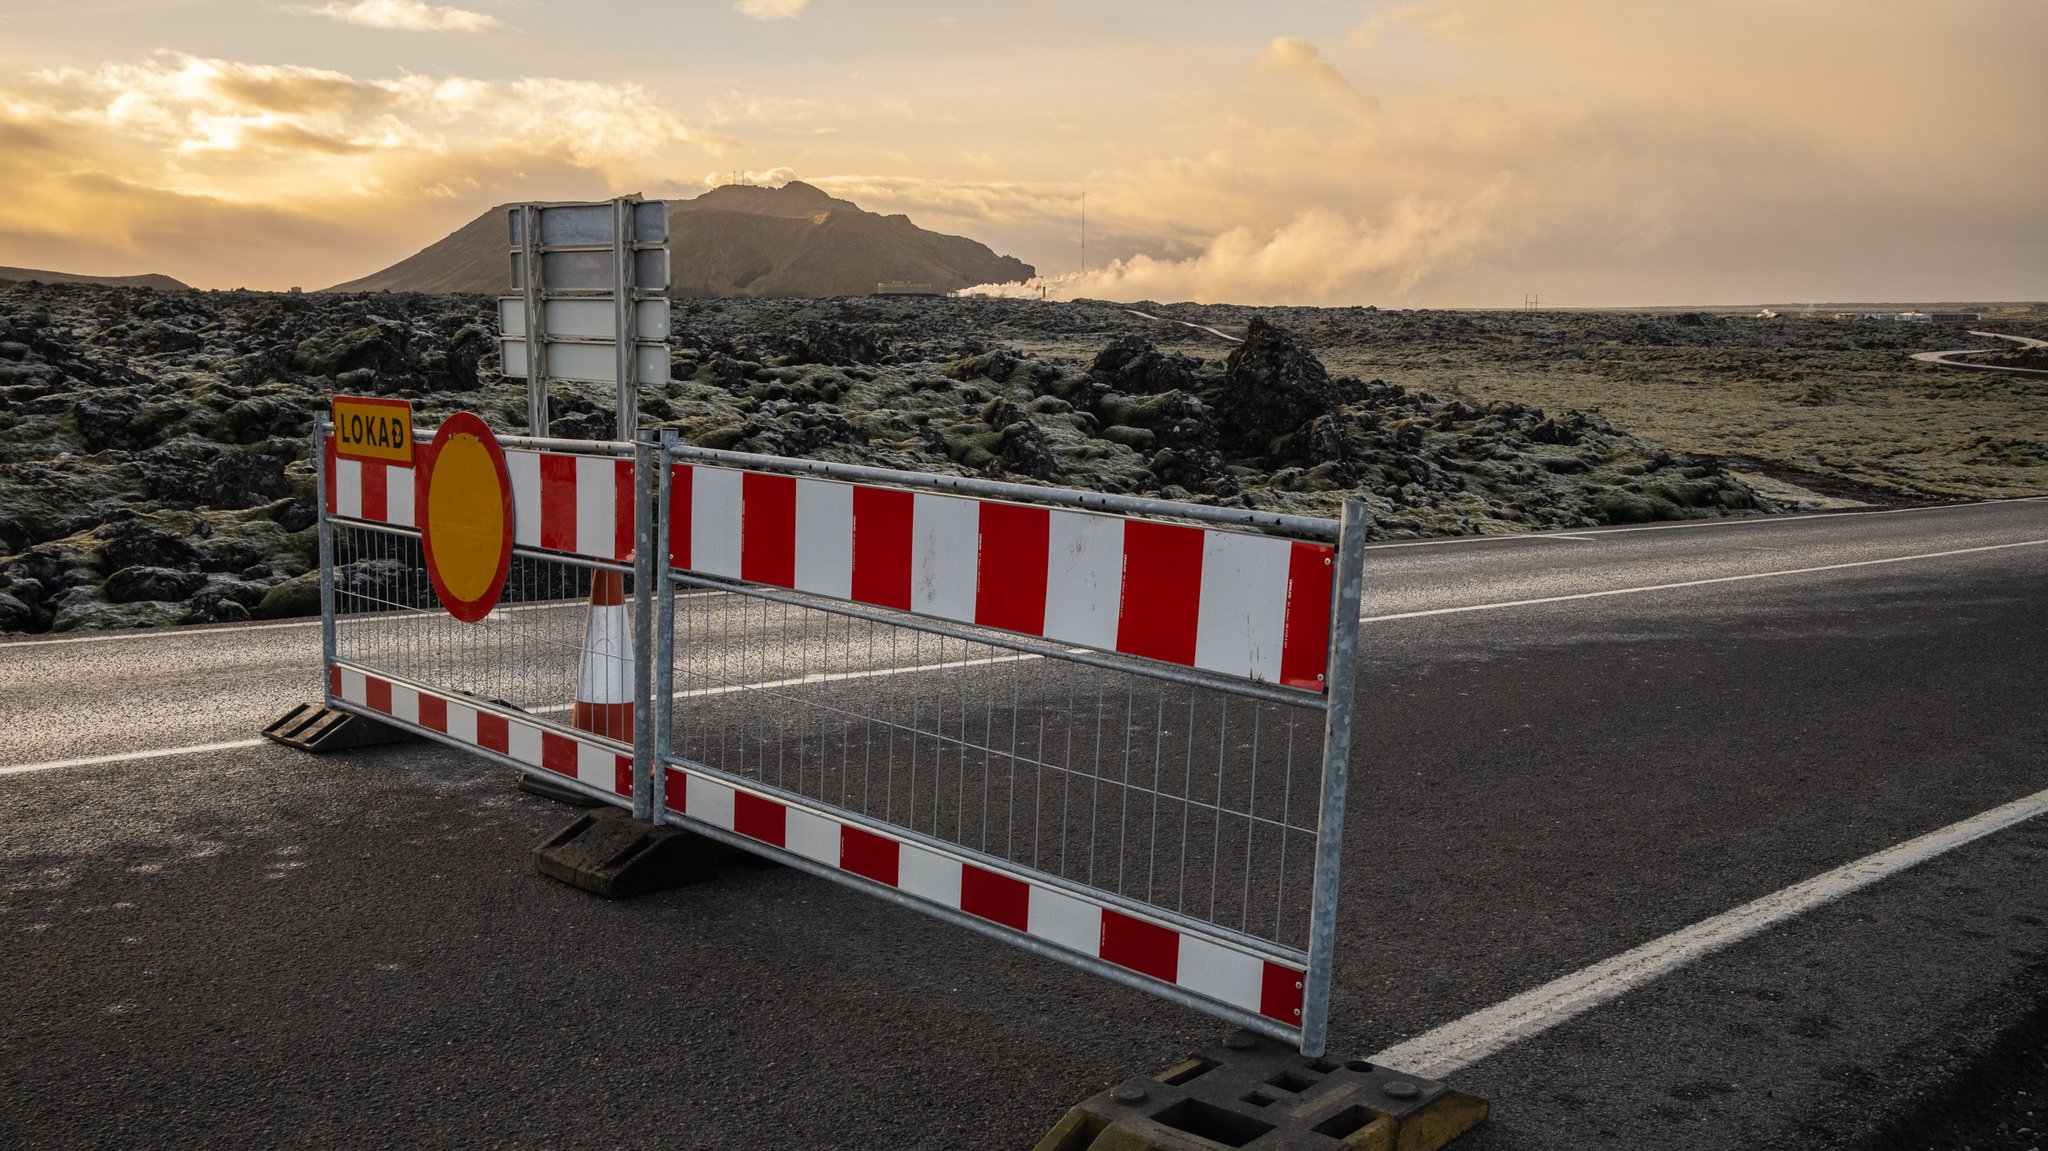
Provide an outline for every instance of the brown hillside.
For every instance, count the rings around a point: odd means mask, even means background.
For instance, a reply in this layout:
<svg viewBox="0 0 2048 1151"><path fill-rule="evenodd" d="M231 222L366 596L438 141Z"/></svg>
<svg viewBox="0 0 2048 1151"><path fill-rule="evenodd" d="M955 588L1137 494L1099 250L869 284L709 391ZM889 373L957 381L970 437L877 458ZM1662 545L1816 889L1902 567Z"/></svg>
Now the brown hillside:
<svg viewBox="0 0 2048 1151"><path fill-rule="evenodd" d="M777 188L734 185L718 188L694 199L670 202L673 295L680 297L823 297L869 294L880 281L928 282L942 292L984 283L1024 280L1036 273L1031 266L970 239L920 229L905 216L875 214L799 181ZM487 212L439 242L386 269L327 290L503 293L508 289L504 205Z"/></svg>

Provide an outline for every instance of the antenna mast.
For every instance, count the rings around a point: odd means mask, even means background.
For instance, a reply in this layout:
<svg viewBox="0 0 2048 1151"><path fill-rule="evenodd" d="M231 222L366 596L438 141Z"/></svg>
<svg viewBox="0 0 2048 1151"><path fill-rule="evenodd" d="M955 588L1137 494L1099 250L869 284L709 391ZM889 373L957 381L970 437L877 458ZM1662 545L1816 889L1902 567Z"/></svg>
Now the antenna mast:
<svg viewBox="0 0 2048 1151"><path fill-rule="evenodd" d="M1088 269L1087 256L1086 205L1086 193L1084 188L1081 195L1081 274L1086 275Z"/></svg>

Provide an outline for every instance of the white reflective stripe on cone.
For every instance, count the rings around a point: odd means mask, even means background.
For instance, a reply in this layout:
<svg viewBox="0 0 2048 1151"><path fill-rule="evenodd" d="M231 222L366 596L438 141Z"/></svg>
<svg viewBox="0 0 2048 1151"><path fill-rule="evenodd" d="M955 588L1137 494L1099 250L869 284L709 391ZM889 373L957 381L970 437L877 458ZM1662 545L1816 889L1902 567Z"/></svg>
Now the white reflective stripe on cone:
<svg viewBox="0 0 2048 1151"><path fill-rule="evenodd" d="M634 721L635 675L631 630L623 594L623 576L616 571L598 571L593 576L590 611L576 701L571 713L573 727L623 741L631 741Z"/></svg>

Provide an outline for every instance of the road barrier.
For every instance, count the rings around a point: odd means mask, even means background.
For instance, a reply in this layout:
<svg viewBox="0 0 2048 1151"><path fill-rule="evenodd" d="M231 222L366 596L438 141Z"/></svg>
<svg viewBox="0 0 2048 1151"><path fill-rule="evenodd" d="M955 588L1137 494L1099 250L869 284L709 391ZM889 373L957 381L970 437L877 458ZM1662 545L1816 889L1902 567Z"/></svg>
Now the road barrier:
<svg viewBox="0 0 2048 1151"><path fill-rule="evenodd" d="M696 449L669 439L628 444L503 438L454 416L414 465L335 458L321 430L321 574L330 703L556 779L654 821L686 828L1246 1026L1320 1056L1325 1045L1366 514L1353 504L1340 523L1248 511Z"/></svg>
<svg viewBox="0 0 2048 1151"><path fill-rule="evenodd" d="M502 438L511 535L500 588L470 621L452 613L432 570L420 515L426 496L418 485L432 447L415 467L337 459L325 422L316 435L321 468L320 572L329 703L549 777L616 805L627 806L646 788L636 776L628 709L620 727L620 685L632 685L636 654L619 636L629 634L631 608L618 593L631 575L635 504L631 445ZM593 589L616 603L593 607Z"/></svg>

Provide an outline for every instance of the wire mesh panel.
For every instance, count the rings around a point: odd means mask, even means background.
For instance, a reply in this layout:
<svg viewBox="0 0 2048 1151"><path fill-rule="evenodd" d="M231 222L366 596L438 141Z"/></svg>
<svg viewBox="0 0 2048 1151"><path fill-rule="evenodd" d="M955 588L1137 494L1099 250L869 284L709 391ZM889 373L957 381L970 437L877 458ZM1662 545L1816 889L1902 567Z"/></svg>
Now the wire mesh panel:
<svg viewBox="0 0 2048 1151"><path fill-rule="evenodd" d="M418 534L338 521L334 527L335 656L339 660L428 687L464 695L566 723L589 661L596 661L607 676L623 684L634 681L631 650L587 652L593 578L599 570L621 571L630 595L631 575L626 569L516 550L498 607L478 623L463 623L444 611L428 578Z"/></svg>
<svg viewBox="0 0 2048 1151"><path fill-rule="evenodd" d="M991 632L950 634L850 617L811 597L769 597L684 576L677 582L700 591L676 601L671 749L684 760L846 813L1299 955L1306 950L1321 766L1322 705L1315 698L1282 702L1061 659L1063 653L1022 650Z"/></svg>
<svg viewBox="0 0 2048 1151"><path fill-rule="evenodd" d="M414 467L337 466L330 451L322 503L323 614L327 632L330 702L521 766L548 770L610 802L628 804L633 793L631 706L637 670L633 644L632 568L614 559L632 528L631 476L619 477L616 445L600 444L584 455L573 450L515 455L510 530L562 545L560 549L512 546L502 589L486 615L469 623L446 610L431 577L422 530L414 525Z"/></svg>
<svg viewBox="0 0 2048 1151"><path fill-rule="evenodd" d="M801 480L775 471L790 464L670 447L661 508L672 563L657 617L669 661L656 669L669 774L662 782L664 813L733 842L778 853L809 869L1320 1051L1335 882L1332 797L1341 813L1342 762L1330 761L1330 683L1349 687L1349 648L1331 667L1333 550L1325 545L1178 524L1154 515L1076 513L919 490L924 478L844 468L857 485L812 462Z"/></svg>

